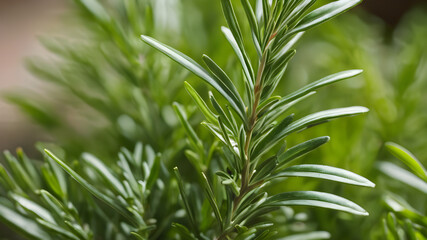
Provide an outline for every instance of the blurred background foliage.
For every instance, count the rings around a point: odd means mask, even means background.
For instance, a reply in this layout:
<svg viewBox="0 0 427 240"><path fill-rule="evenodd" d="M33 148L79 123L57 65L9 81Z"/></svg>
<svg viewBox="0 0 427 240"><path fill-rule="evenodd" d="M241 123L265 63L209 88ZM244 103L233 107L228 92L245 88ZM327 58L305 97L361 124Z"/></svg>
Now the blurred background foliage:
<svg viewBox="0 0 427 240"><path fill-rule="evenodd" d="M99 6L88 1L74 1L61 19L63 30L40 38L41 44L51 53L47 56L30 58L25 62L28 69L41 80L49 83L42 93L20 90L4 93L5 99L20 108L23 113L49 133L51 142L59 146L70 161L79 158L82 152L90 152L107 162L114 163L121 147L132 149L138 141L151 145L153 151L161 153L166 169L178 164L184 172L194 171L183 153L187 144L185 134L172 107L174 100L184 104L190 123L200 122L201 117L189 100L183 86L184 79L207 95L207 90L195 78L167 59L140 42L139 35L144 34L159 38L197 60L205 52L234 77L240 76L242 72L236 72L237 58L228 58L230 49L218 30L225 22L222 16L219 2L203 0L184 0L122 1L106 0ZM363 105L371 110L367 116L332 122L307 130L306 134L291 136L289 146L317 136L330 135L331 141L320 149L298 160L301 163L319 163L344 168L365 176L377 184L376 190L363 189L326 182L299 179L289 180L287 185L275 185L271 191L320 190L347 197L364 206L371 216L363 218L328 210L297 207L294 213L288 213L287 228L321 230L329 231L333 239L384 239L384 223L393 218L388 212L385 196L392 192L409 203L426 219L426 196L418 189L409 187L379 171L378 161L393 161L399 165L384 148L384 142L391 141L404 145L414 153L423 165L427 166L427 96L423 93L427 92L427 5L421 1L393 1L397 4L368 0L358 8L305 34L282 82L276 91L282 94L290 92L316 79L342 70L358 68L365 70L361 76L320 90L317 95L294 110L296 115L336 107L351 105ZM193 125L200 136L207 144L215 140L198 125ZM236 7L236 11L243 11L241 7ZM2 238L14 238L1 234ZM296 219L294 223L288 219Z"/></svg>

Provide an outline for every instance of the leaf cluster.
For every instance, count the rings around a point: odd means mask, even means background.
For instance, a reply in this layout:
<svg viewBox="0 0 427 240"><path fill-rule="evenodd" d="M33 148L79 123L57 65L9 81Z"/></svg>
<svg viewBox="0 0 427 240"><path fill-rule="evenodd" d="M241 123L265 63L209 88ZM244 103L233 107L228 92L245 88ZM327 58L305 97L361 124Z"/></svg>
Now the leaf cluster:
<svg viewBox="0 0 427 240"><path fill-rule="evenodd" d="M175 65L164 64L157 55L152 55L133 35L136 31L151 35L155 33L150 13L157 6L150 2L130 0L112 5L122 10L118 16L111 14L103 4L93 0L81 0L76 3L94 26L95 36L107 41L95 47L75 45L65 46L58 42L46 42L45 46L67 62L55 70L34 62L30 65L34 72L61 85L107 118L114 126L114 134L124 138L126 143L141 139L154 146L137 144L133 152L123 148L118 156L118 161L101 160L88 153L82 154L79 162L72 162L57 151L43 150L44 161L41 166L18 152L17 158L6 152L8 168L0 167L0 183L4 188L0 203L1 219L31 239L166 239L281 239L322 239L330 238L330 233L306 229L291 236L292 230L280 231L274 217L285 217L284 224L290 224L298 219L297 214L290 214L290 206L311 206L337 210L358 215L369 215L362 207L340 196L320 191L299 191L272 193L268 186L286 183L288 178L307 177L366 187L375 187L371 181L347 170L319 164L296 164L296 159L315 150L329 141L329 136L316 137L290 147L286 143L287 137L334 119L366 113L369 109L359 106L331 109L296 117L291 111L300 102L315 94L317 89L361 74L361 70L343 71L324 77L286 95L274 95L290 61L296 54L295 47L304 32L348 10L358 4L359 0L342 0L326 4L313 10L315 0L256 0L240 0L246 24L240 24L231 0L220 0L228 27L221 27L222 32L232 49L239 64L234 71L243 72L241 76L231 75L208 55L202 56L204 66L179 51L145 35L142 40L186 68L214 89L207 97L186 81L185 89L205 118L202 124L216 139L213 143L205 140L189 121L187 108L178 103L170 104L179 91L176 87L184 75L175 69ZM173 131L172 108L187 135L188 148L183 153L192 166L190 178L176 167L170 170L168 162L175 157L179 157L182 145ZM49 118L49 114L13 96L11 101L42 115L41 119ZM252 43L246 43L245 30L242 26L248 27ZM76 54L72 48L77 46L84 55ZM71 182L64 172L76 180ZM145 21L147 26L141 27L140 21ZM139 15L136 8L147 14ZM257 53L251 56L249 48ZM154 149L161 151L162 155L156 154Z"/></svg>
<svg viewBox="0 0 427 240"><path fill-rule="evenodd" d="M209 96L211 108L189 83L185 83L187 90L207 120L202 123L223 145L223 158L227 161L212 177L215 184L218 180L223 186L215 194L208 179L209 169L202 174L201 182L214 213L220 234L214 236L220 239L268 239L276 234L270 222L259 225L263 216L272 212L281 206L298 205L305 205L336 209L366 216L366 211L346 199L327 193L308 191L287 192L269 196L266 191L266 186L280 179L294 176L320 178L369 187L374 186L369 180L347 171L327 166L310 164L289 166L291 162L298 157L315 149L330 140L327 136L313 139L287 149L284 140L288 135L336 118L355 115L367 112L365 107L355 107L332 109L311 114L294 120L294 114L287 114L288 110L298 102L313 94L317 88L358 75L360 70L345 71L325 77L285 96L272 96L286 69L287 64L295 53L294 46L304 31L324 22L356 5L360 1L339 1L327 4L312 11L308 11L315 1L257 1L255 10L249 1L241 0L251 32L253 47L257 53L257 59L250 59L243 41L242 32L230 0L220 1L228 27L220 28L239 61L243 76L239 81L246 87L243 94L238 91L235 84L223 69L208 56L203 56L206 68L184 54L148 36L142 36L143 41L172 59L206 82L222 96L226 104L221 104L211 92ZM195 238L205 237L193 213L200 211L191 209L183 185L179 185ZM180 117L190 139L192 150L203 152L203 144L184 117ZM200 170L206 164L203 157L200 162L192 161L196 169ZM175 109L179 116L185 116L177 104ZM177 168L175 169L177 178L182 181ZM252 62L257 62L257 69L253 68Z"/></svg>
<svg viewBox="0 0 427 240"><path fill-rule="evenodd" d="M16 228L20 232L31 239L95 239L117 239L128 238L132 235L138 239L147 239L150 234L154 237L164 235L177 210L174 201L169 200L163 204L161 200L170 198L174 188L170 183L170 177L163 164L161 155L155 153L150 146L138 143L133 152L123 148L119 154L116 165L108 166L101 160L89 153L82 154L80 162L74 162L74 170L50 151L45 150L43 166L39 166L37 162L30 159L19 149L16 157L5 151L8 168L0 166L1 176L0 181L2 188L9 194L1 197L2 221ZM71 180L66 174L67 172L75 181ZM88 192L82 192L82 186ZM163 219L159 223L155 219ZM89 192L94 198L90 197Z"/></svg>
<svg viewBox="0 0 427 240"><path fill-rule="evenodd" d="M384 203L390 211L383 220L383 226L386 238L392 240L409 239L427 239L427 216L418 210L415 209L410 205L401 197L391 193L387 194L384 199ZM403 147L393 142L388 142L384 145L390 153L391 153L409 168L412 172L406 170L393 163L387 162L379 162L379 169L388 176L407 185L419 190L425 195L427 192L427 184L426 171L424 167L412 153Z"/></svg>

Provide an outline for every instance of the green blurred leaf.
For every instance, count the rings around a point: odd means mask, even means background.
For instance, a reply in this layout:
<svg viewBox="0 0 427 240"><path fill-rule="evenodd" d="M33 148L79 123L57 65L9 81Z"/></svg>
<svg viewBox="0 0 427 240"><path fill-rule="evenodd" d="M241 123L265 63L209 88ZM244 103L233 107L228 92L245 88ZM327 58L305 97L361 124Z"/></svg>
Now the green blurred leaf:
<svg viewBox="0 0 427 240"><path fill-rule="evenodd" d="M412 173L392 163L388 162L380 162L378 166L379 166L380 171L392 178L404 183L424 193L425 194L427 194L427 182L424 181Z"/></svg>
<svg viewBox="0 0 427 240"><path fill-rule="evenodd" d="M329 232L321 231L316 231L318 232L313 232L297 234L294 234L290 236L278 239L279 240L314 240L329 239L331 238L331 234Z"/></svg>
<svg viewBox="0 0 427 240"><path fill-rule="evenodd" d="M187 213L190 220L190 222L194 229L194 231L198 232L198 226L195 218L191 208L187 197L185 192L184 185L182 178L177 167L174 167L174 173L178 182L178 185L181 197L183 201L185 209Z"/></svg>
<svg viewBox="0 0 427 240"><path fill-rule="evenodd" d="M34 220L25 217L0 203L0 219L16 230L21 234L31 239L40 240L47 240L52 239L49 235L34 222Z"/></svg>
<svg viewBox="0 0 427 240"><path fill-rule="evenodd" d="M385 145L388 150L396 157L400 160L413 171L416 175L422 179L427 182L427 177L425 168L424 168L418 160L413 154L403 147L395 143L390 142L386 142Z"/></svg>

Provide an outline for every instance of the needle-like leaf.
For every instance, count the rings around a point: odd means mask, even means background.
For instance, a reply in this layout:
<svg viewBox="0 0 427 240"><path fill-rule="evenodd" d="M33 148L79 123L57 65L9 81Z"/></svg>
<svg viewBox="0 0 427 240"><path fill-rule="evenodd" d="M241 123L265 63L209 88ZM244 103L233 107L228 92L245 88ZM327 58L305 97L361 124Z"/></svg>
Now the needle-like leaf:
<svg viewBox="0 0 427 240"><path fill-rule="evenodd" d="M191 223L195 231L199 230L198 229L198 226L196 222L195 218L190 206L187 196L185 192L184 185L182 178L177 167L173 167L175 168L173 169L177 180L178 181L178 185L181 197L183 201L185 209L189 217Z"/></svg>
<svg viewBox="0 0 427 240"><path fill-rule="evenodd" d="M298 90L284 97L283 97L281 101L285 102L289 102L297 98L317 89L324 86L329 85L336 82L354 77L362 73L364 71L360 70L346 70L348 71L344 71L330 75L314 82L309 84Z"/></svg>
<svg viewBox="0 0 427 240"><path fill-rule="evenodd" d="M183 66L196 75L205 81L217 90L230 104L242 120L245 121L245 110L243 102L239 101L222 81L217 81L214 77L195 61L184 54L170 47L165 45L150 37L142 35L141 37L143 41L154 48L158 50L172 59Z"/></svg>
<svg viewBox="0 0 427 240"><path fill-rule="evenodd" d="M86 181L86 180L73 170L66 164L57 157L52 153L49 150L45 149L45 153L61 166L64 170L80 184L85 188L92 194L97 198L101 200L111 207L123 216L127 218L128 220L136 225L138 225L136 221L134 220L132 215L123 207L116 203L113 199L102 193L97 189Z"/></svg>
<svg viewBox="0 0 427 240"><path fill-rule="evenodd" d="M195 90L188 82L184 82L185 87L187 91L193 99L207 120L208 121L212 123L215 123L217 120L217 115L212 112L205 102Z"/></svg>
<svg viewBox="0 0 427 240"><path fill-rule="evenodd" d="M390 142L386 142L388 143L385 143L386 148L396 157L400 160L413 171L416 175L422 179L427 182L427 179L426 170L416 157L413 154L403 147L395 143Z"/></svg>
<svg viewBox="0 0 427 240"><path fill-rule="evenodd" d="M318 25L350 9L359 4L362 0L338 0L320 7L306 15L297 25L293 30L287 34L291 35L295 33L300 32Z"/></svg>
<svg viewBox="0 0 427 240"><path fill-rule="evenodd" d="M11 209L7 207L0 203L0 219L7 224L18 231L23 235L30 239L39 240L48 240L52 239L44 230L37 226L36 222L31 219L25 217Z"/></svg>
<svg viewBox="0 0 427 240"><path fill-rule="evenodd" d="M362 208L356 204L346 199L332 194L314 191L298 191L292 192L281 193L268 198L263 205L263 207L278 206L313 206L332 209L347 212L358 215L368 215L368 213Z"/></svg>
<svg viewBox="0 0 427 240"><path fill-rule="evenodd" d="M309 164L304 164L302 165L298 165L292 166L281 171L277 174L270 177L272 178L279 177L304 177L317 178L329 180L344 183L361 186L369 187L373 187L376 185L364 177L349 171L342 169L323 165Z"/></svg>

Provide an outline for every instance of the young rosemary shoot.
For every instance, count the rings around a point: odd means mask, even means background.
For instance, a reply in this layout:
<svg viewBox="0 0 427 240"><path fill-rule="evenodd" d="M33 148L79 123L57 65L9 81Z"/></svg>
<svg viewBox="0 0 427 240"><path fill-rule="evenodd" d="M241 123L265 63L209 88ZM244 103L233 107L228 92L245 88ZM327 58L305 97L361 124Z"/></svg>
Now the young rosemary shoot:
<svg viewBox="0 0 427 240"><path fill-rule="evenodd" d="M268 239L273 237L276 233L271 222L261 222L262 216L276 210L281 206L299 205L329 208L361 215L368 215L366 211L354 203L341 197L327 193L312 191L285 192L270 196L265 186L280 179L290 177L308 177L324 179L362 186L373 187L373 183L366 179L348 171L328 166L313 164L291 165L292 161L298 157L313 150L329 141L328 136L312 139L287 149L284 140L289 135L315 125L337 118L365 113L368 109L360 106L332 109L319 112L294 120L294 115L287 113L290 108L300 101L314 94L316 89L360 74L362 70L349 70L333 74L311 83L285 96L271 96L284 75L287 65L295 54L294 46L304 32L356 6L361 0L343 0L332 2L310 11L315 2L314 0L259 0L254 4L247 0L241 0L250 30L253 48L256 52L256 58L250 58L245 36L234 10L231 0L221 0L223 11L228 27L221 27L222 31L238 59L243 75L241 79L231 79L227 74L216 62L206 55L202 57L206 68L184 54L148 36L141 35L144 42L166 55L199 77L215 89L225 100L226 104L221 104L212 92L209 97L211 108L190 84L186 82L186 88L207 120L202 123L225 147L219 166L226 166L217 172L212 182L219 178L226 193L224 199L220 194L213 191L207 178L210 169L201 174L205 181L204 187L216 219L217 232L201 232L198 223L188 202L184 187L180 184L182 197L189 217L194 238L241 239ZM189 135L195 146L203 146L200 139L188 127ZM237 90L236 83L244 84L245 88L244 94ZM178 169L174 168L178 181L182 182Z"/></svg>

